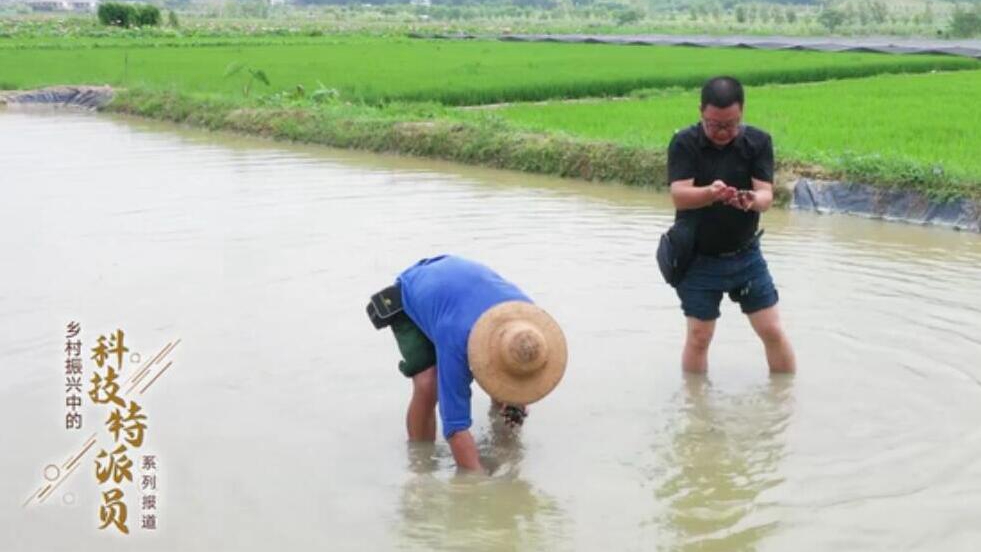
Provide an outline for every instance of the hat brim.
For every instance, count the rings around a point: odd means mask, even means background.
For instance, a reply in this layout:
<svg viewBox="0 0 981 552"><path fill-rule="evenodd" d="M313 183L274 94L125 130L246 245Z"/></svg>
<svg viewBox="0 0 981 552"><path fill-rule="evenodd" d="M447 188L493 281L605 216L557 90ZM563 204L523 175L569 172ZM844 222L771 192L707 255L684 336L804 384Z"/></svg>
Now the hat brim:
<svg viewBox="0 0 981 552"><path fill-rule="evenodd" d="M499 304L484 312L473 327L468 340L468 359L471 370L479 385L494 399L500 402L525 405L536 402L551 392L563 377L567 361L567 345L563 332L556 322L547 312L531 303L520 301L510 301ZM532 325L541 333L547 345L548 355L542 368L524 377L517 377L502 366L497 349L501 346L499 337L503 328L515 320Z"/></svg>

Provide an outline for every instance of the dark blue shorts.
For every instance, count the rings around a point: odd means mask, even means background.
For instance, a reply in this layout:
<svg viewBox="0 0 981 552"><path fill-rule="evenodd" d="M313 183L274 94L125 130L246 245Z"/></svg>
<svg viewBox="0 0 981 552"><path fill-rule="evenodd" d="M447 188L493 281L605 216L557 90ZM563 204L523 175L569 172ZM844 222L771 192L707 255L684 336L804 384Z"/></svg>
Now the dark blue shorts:
<svg viewBox="0 0 981 552"><path fill-rule="evenodd" d="M743 313L750 314L778 304L778 294L760 249L758 243L741 253L730 257L716 257L697 255L684 277L676 289L685 316L707 321L717 319L720 315L719 307L724 293L728 293L731 300L740 304Z"/></svg>

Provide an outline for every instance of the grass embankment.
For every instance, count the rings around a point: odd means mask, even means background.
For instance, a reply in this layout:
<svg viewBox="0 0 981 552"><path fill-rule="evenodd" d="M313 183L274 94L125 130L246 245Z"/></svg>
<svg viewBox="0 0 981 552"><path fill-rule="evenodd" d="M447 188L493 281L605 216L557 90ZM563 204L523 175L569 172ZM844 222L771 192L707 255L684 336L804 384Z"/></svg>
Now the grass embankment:
<svg viewBox="0 0 981 552"><path fill-rule="evenodd" d="M602 180L614 180L633 185L661 186L665 184L665 155L661 152L607 143L589 143L566 138L519 132L497 122L474 119L470 121L455 120L447 109L436 104L394 104L382 107L345 105L338 103L318 105L297 101L278 106L258 106L253 102L214 96L191 96L178 93L143 89L124 91L108 106L109 111L183 123L215 130L227 130L281 139L382 152L392 152L452 160L465 163L569 177Z"/></svg>
<svg viewBox="0 0 981 552"><path fill-rule="evenodd" d="M608 45L419 40L357 36L324 38L318 44L305 37L286 44L236 42L227 46L201 45L192 48L148 47L143 42L114 39L103 47L83 41L71 49L44 47L18 49L16 41L0 49L0 88L28 88L56 84L109 84L117 87L179 90L184 93L242 94L242 78L225 78L225 68L236 62L265 72L272 85L257 85L256 94L303 86L307 91L322 86L338 90L343 100L359 102L421 101L457 105L623 95L642 88L692 87L717 74L735 74L748 85L807 82L890 73L969 69L981 66L976 60L944 56L896 56L862 53L837 53Z"/></svg>

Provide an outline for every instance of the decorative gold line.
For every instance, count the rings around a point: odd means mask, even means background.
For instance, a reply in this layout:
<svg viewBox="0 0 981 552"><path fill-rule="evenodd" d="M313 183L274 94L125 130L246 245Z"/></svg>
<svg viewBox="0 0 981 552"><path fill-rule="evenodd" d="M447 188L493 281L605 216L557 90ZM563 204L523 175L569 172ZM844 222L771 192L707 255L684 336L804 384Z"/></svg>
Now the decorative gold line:
<svg viewBox="0 0 981 552"><path fill-rule="evenodd" d="M50 484L49 484L44 487L44 489L38 494L38 498L41 499L50 488L51 490L52 485Z"/></svg>
<svg viewBox="0 0 981 552"><path fill-rule="evenodd" d="M97 433L92 433L86 441L84 441L82 450L76 455L74 457L70 456L68 461L61 467L64 469L69 471L65 476L66 477L77 467L76 463L97 441L96 439ZM39 487L38 491L34 494L24 503L23 507L26 508L34 498L39 498L51 488L50 483L45 487Z"/></svg>
<svg viewBox="0 0 981 552"><path fill-rule="evenodd" d="M129 389L123 394L127 395L130 394L139 384L145 376L145 375L149 373L149 365L142 370L140 372L133 382Z"/></svg>
<svg viewBox="0 0 981 552"><path fill-rule="evenodd" d="M133 387L137 386L146 376L150 371L149 367L144 371L143 371L134 379L133 383Z"/></svg>
<svg viewBox="0 0 981 552"><path fill-rule="evenodd" d="M62 483L69 478L72 474L78 467L77 463L76 465L57 482L53 485L55 486L51 488L51 492L46 495L48 496L41 497L40 502L43 503L54 491Z"/></svg>
<svg viewBox="0 0 981 552"><path fill-rule="evenodd" d="M153 364L166 358L176 347L183 340L179 338L174 342L168 343L160 353L149 363L133 378L131 378L133 384L124 394L130 394L145 378L149 373L148 369ZM140 394L144 393L140 390Z"/></svg>
<svg viewBox="0 0 981 552"><path fill-rule="evenodd" d="M153 363L154 362L150 362L139 370L139 371L134 373L126 383L133 383L136 379L149 370Z"/></svg>
<svg viewBox="0 0 981 552"><path fill-rule="evenodd" d="M139 393L142 395L172 364L172 361L166 364L150 381Z"/></svg>
<svg viewBox="0 0 981 552"><path fill-rule="evenodd" d="M157 353L158 354L143 366L143 371L153 364L162 356L169 346L170 346L171 342L167 342L169 343ZM130 377L127 383L131 383L138 373Z"/></svg>
<svg viewBox="0 0 981 552"><path fill-rule="evenodd" d="M179 345L182 340L183 339L179 338L170 346L170 348L160 361L162 362L162 360L176 349L177 345Z"/></svg>
<svg viewBox="0 0 981 552"><path fill-rule="evenodd" d="M87 451L97 442L93 434L90 442L86 445L82 451L75 457L69 465L65 466L65 469L69 469L77 463L79 459L87 453Z"/></svg>
<svg viewBox="0 0 981 552"><path fill-rule="evenodd" d="M77 457L79 455L73 454L69 456L68 460L62 465L62 469L68 469L73 462ZM82 447L83 449L87 447L89 443L94 441L96 437L96 433L93 433L89 438L84 441Z"/></svg>
<svg viewBox="0 0 981 552"><path fill-rule="evenodd" d="M43 491L44 487L39 487L39 489L28 498L23 505L23 508L26 508L30 503L33 499L34 499Z"/></svg>
<svg viewBox="0 0 981 552"><path fill-rule="evenodd" d="M150 364L156 363L160 358L166 354L168 350L172 347L173 342L168 342L158 353L151 361Z"/></svg>
<svg viewBox="0 0 981 552"><path fill-rule="evenodd" d="M161 353L159 359L155 359L155 362L160 362L169 355L176 346L178 342L170 342L164 349Z"/></svg>

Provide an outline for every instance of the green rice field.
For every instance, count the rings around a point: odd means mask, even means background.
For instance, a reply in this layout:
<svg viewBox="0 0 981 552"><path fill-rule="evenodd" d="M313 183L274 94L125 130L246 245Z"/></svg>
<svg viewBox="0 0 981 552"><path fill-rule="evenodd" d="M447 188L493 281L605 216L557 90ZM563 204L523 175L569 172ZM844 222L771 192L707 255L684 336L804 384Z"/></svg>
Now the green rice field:
<svg viewBox="0 0 981 552"><path fill-rule="evenodd" d="M60 84L106 84L141 92L149 101L148 114L178 95L188 102L216 100L227 106L330 110L329 117L371 122L439 120L473 125L481 136L506 136L527 130L589 142L604 142L662 153L673 132L698 120L697 90L706 78L724 73L738 77L749 87L746 120L773 133L778 160L804 163L839 172L853 180L918 187L944 196L981 193L981 111L974 106L981 95L981 61L960 57L588 44L523 43L488 40L430 40L362 35L290 36L256 36L244 35L209 37L83 37L71 39L46 36L0 39L0 89L21 89ZM332 89L330 107L314 102L310 91ZM497 103L511 103L491 109L456 110L453 106L478 106ZM269 85L249 77L250 70L268 77ZM230 76L229 66L247 66ZM295 136L315 135L320 131L310 129ZM335 135L331 143L345 142Z"/></svg>
<svg viewBox="0 0 981 552"><path fill-rule="evenodd" d="M808 84L749 87L744 121L771 131L778 157L857 171L893 173L900 177L902 171L942 173L977 186L981 179L981 111L976 106L981 94L981 71L913 75L891 75ZM674 131L698 121L698 92L694 90L661 93L642 100L576 102L514 105L493 112L519 128L561 133L581 138L653 148L665 148ZM906 178L922 177L911 173Z"/></svg>
<svg viewBox="0 0 981 552"><path fill-rule="evenodd" d="M13 42L0 49L0 88L27 88L55 84L96 84L178 90L184 93L242 94L243 77L225 78L225 70L231 63L245 64L268 75L270 86L256 85L255 94L304 86L307 90L321 86L338 90L343 99L373 103L389 101L430 101L454 105L622 95L641 88L694 87L713 74L734 74L750 85L820 81L889 73L980 68L977 60L944 56L900 56L864 53L835 53L582 44L516 43L493 41L447 41L357 36L344 38L330 37L314 43L308 38L289 43L248 45L245 41L224 46L152 47L139 42L81 43L76 48L18 47Z"/></svg>

